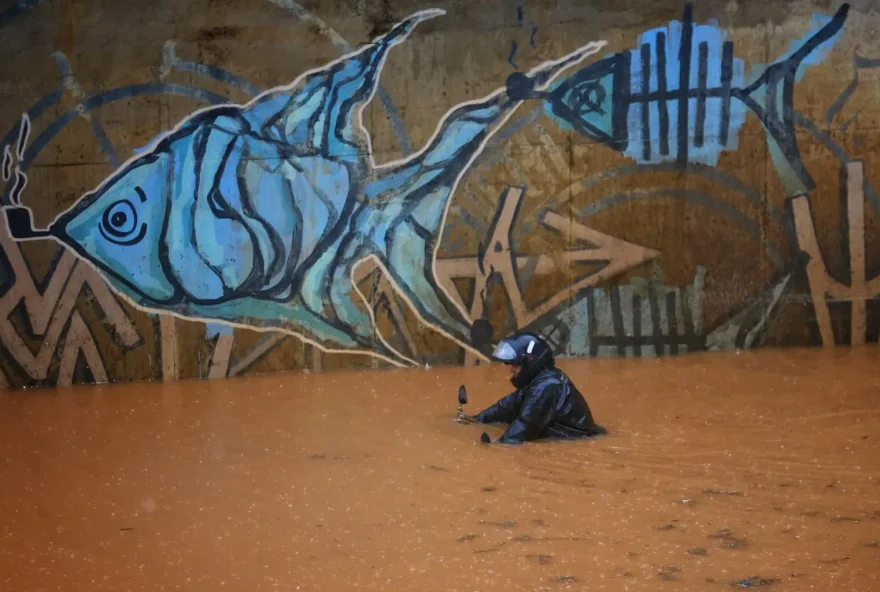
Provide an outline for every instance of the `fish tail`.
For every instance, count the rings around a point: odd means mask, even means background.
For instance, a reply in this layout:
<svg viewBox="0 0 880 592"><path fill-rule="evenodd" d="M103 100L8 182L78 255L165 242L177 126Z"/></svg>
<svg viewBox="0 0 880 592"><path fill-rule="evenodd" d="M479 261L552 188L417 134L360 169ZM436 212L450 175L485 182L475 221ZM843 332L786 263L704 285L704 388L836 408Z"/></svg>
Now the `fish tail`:
<svg viewBox="0 0 880 592"><path fill-rule="evenodd" d="M449 202L458 172L449 170L450 162L427 164L422 160L406 164L375 179L367 188L368 201L351 226L362 229L360 239L364 249L379 267L384 277L382 281L387 282L418 317L464 347L470 349L472 325L469 315L455 292L450 279L438 274L435 265L435 257Z"/></svg>
<svg viewBox="0 0 880 592"><path fill-rule="evenodd" d="M804 67L818 63L823 56L819 52L824 52L835 42L842 29L850 8L849 4L843 4L827 23L802 42L798 48L771 65L753 82L745 88L731 90L731 95L741 101L756 114L766 129L771 156L788 193L815 189L815 183L801 160L795 133L795 116L791 105L795 85Z"/></svg>
<svg viewBox="0 0 880 592"><path fill-rule="evenodd" d="M508 79L506 87L486 97L457 106L442 119L435 133L422 150L406 159L378 167L375 176L365 187L366 203L351 227L365 229L362 239L397 290L421 318L463 346L482 356L471 346L473 327L469 314L449 278L438 272L435 257L451 198L459 181L492 136L523 101L538 96L566 69L575 65L601 49L605 41L589 43L560 59L542 64L526 73L515 73Z"/></svg>
<svg viewBox="0 0 880 592"><path fill-rule="evenodd" d="M438 275L435 266L435 256L451 193L444 177L446 173L440 168L417 173L415 169L403 172L409 179L401 190L392 190L372 201L364 211L357 227L366 229L362 240L388 281L419 317L467 348L471 341L472 323L466 311L453 296L454 287L447 284L448 278ZM416 188L423 183L424 193ZM446 292L447 298L441 298L441 292ZM408 193L414 189L415 195Z"/></svg>

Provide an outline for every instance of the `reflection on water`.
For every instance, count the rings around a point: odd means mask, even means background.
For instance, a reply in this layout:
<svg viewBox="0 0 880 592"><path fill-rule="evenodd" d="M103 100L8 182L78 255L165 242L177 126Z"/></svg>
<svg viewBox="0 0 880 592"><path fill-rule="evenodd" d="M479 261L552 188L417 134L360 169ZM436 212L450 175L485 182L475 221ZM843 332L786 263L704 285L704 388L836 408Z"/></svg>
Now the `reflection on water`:
<svg viewBox="0 0 880 592"><path fill-rule="evenodd" d="M726 590L733 584L765 590L880 590L880 349L763 352L697 355L661 360L590 360L561 362L611 435L588 441L491 448L477 443L481 427L454 424L458 384L467 383L473 413L509 391L504 367L287 375L208 382L127 385L0 394L0 441L3 479L0 494L0 589L5 590L383 590L467 591L480 590Z"/></svg>

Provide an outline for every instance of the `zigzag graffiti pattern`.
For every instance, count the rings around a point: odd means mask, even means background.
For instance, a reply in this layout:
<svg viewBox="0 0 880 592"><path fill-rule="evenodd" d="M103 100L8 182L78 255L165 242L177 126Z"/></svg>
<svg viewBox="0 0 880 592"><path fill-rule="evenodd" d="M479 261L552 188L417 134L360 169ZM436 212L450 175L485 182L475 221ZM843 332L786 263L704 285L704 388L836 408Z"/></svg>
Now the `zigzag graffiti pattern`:
<svg viewBox="0 0 880 592"><path fill-rule="evenodd" d="M78 356L81 351L95 382L107 382L107 373L93 337L76 307L77 299L84 290L88 289L118 341L126 349L135 347L141 340L139 333L104 281L90 266L78 260L67 251L63 251L44 289L40 290L31 274L19 248L9 237L5 228L0 232L0 247L8 262L9 286L0 297L0 348L14 360L32 381L42 382L47 380L51 363L57 352L60 360L56 386L71 385ZM9 317L21 302L33 334L43 339L36 355L32 352Z"/></svg>

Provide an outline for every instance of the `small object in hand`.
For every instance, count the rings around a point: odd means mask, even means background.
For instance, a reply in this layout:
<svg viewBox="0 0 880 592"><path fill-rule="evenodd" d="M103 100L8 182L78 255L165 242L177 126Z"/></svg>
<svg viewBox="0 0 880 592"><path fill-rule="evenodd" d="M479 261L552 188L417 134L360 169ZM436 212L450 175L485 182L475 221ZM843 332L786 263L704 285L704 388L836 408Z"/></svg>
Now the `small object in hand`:
<svg viewBox="0 0 880 592"><path fill-rule="evenodd" d="M464 415L463 410L463 405L467 403L468 401L466 390L464 385L461 385L459 389L458 396L458 416L457 421L461 422Z"/></svg>
<svg viewBox="0 0 880 592"><path fill-rule="evenodd" d="M491 440L489 434L485 432L483 432L480 437L481 442L487 444L491 443Z"/></svg>

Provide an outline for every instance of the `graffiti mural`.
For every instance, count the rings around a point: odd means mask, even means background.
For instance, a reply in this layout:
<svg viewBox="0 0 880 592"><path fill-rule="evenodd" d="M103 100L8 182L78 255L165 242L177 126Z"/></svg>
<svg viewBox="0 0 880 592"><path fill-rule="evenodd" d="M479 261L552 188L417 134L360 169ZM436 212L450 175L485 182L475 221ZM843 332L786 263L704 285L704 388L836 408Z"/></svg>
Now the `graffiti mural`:
<svg viewBox="0 0 880 592"><path fill-rule="evenodd" d="M846 63L837 48L849 43L850 5L817 16L761 58L709 17L700 25L693 4L684 4L682 19L634 30L630 48L598 56L607 43L599 40L547 54L539 12L521 0L510 2L517 19L498 54L508 74L494 90L456 104L421 128L434 131L413 151L407 111L394 105L402 77L380 83L389 55L416 56L421 39L404 44L425 21L443 22L445 11L430 7L383 26L384 34L354 48L324 20L290 0L267 0L265 8L290 15L343 54L267 91L220 64L187 59L178 41L162 40L157 80L95 93L85 91L63 51L50 52L62 76L59 86L16 118L2 142L3 218L0 237L0 387L148 378L221 377L281 369L339 367L361 364L408 366L443 363L481 363L494 340L515 328L539 331L567 356L654 356L749 347L787 340L776 318L812 326L814 344L877 341L874 302L880 299L870 228L880 202L861 160L851 157L852 143L826 132L798 108L799 86L827 73L826 62ZM110 170L47 217L33 169L36 159L75 121L86 123ZM115 102L143 96L184 97L202 105L152 131L153 140L124 154L103 124L100 110ZM845 272L839 274L822 198L832 189L815 161L819 148L840 170L844 207L840 210ZM875 61L847 44L853 77L843 76L817 114L829 125L847 106ZM742 263L743 286L729 281L731 268L701 236L700 216L757 263ZM376 97L399 153L378 154L371 105ZM871 107L862 101L838 128L851 134ZM26 25L33 2L0 19L0 26ZM673 209L680 228L671 236L652 224ZM51 122L45 116L66 101L75 103ZM137 372L115 360L132 355L139 359ZM532 55L556 55L560 58L525 66ZM186 84L172 81L176 72L189 74ZM793 304L806 299L812 306L804 313ZM768 164L766 175L753 174L759 162ZM763 132L763 145L755 145L755 127Z"/></svg>
<svg viewBox="0 0 880 592"><path fill-rule="evenodd" d="M393 363L415 363L393 350L375 329L371 317L355 301L354 268L372 256L426 321L467 346L471 331L465 315L441 302L433 269L436 240L457 182L487 139L522 101L503 88L485 99L456 107L446 116L424 149L406 160L378 167L372 162L368 136L360 121L363 104L372 97L388 50L405 39L419 22L444 13L426 10L407 19L375 43L324 68L304 75L287 87L270 90L243 107L220 107L198 112L156 143L147 153L132 160L43 231L31 230L28 211L17 208L6 209L11 234L19 240L53 237L101 270L112 284L136 305L185 317L226 321L248 326L278 328L301 335L327 350L343 348L377 355ZM605 42L594 42L559 60L538 66L523 79L538 90L550 84L562 71L598 51Z"/></svg>

